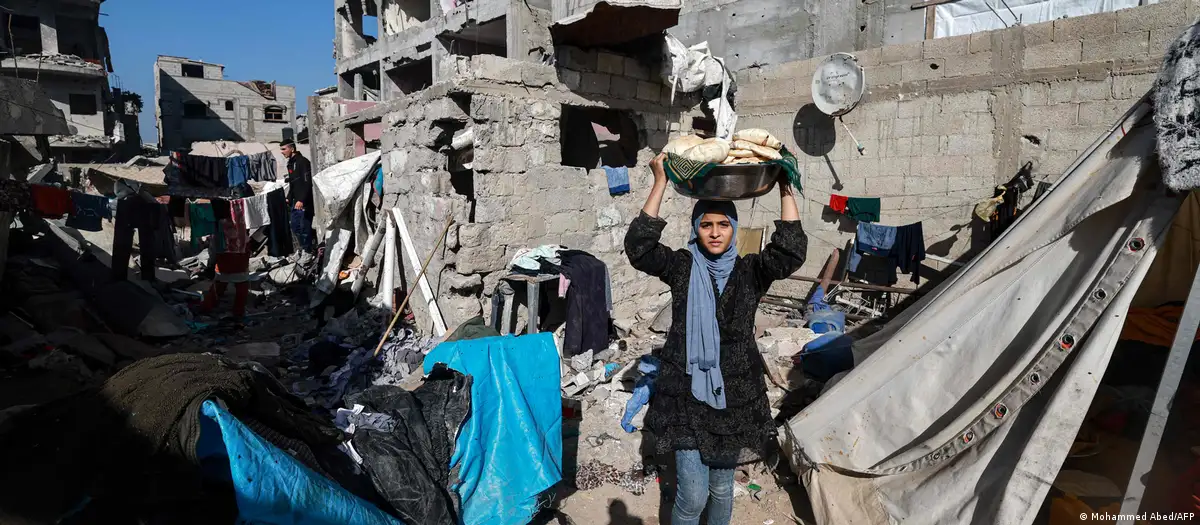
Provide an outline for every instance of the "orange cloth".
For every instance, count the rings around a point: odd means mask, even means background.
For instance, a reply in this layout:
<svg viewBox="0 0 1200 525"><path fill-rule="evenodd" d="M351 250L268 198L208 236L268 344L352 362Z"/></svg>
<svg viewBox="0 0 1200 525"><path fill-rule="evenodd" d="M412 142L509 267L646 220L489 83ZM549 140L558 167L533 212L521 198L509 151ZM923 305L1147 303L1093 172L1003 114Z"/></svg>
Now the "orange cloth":
<svg viewBox="0 0 1200 525"><path fill-rule="evenodd" d="M1138 341L1157 346L1170 347L1173 342L1183 310L1183 306L1167 305L1154 308L1130 308L1120 339ZM1200 341L1200 334L1194 339Z"/></svg>

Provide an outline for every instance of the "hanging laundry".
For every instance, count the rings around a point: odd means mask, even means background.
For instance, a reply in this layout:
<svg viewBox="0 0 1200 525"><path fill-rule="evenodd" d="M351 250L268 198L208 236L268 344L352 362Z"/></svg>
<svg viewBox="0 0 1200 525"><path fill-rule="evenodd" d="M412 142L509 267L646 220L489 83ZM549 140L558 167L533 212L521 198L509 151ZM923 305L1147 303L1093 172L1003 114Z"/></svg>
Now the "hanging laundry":
<svg viewBox="0 0 1200 525"><path fill-rule="evenodd" d="M191 155L184 153L178 153L172 156L183 184L208 188L229 188L228 163L226 158Z"/></svg>
<svg viewBox="0 0 1200 525"><path fill-rule="evenodd" d="M267 209L269 220L269 226L267 230L268 242L268 254L273 257L286 257L293 253L293 241L290 228L289 213L290 211L287 204L286 193L281 187L267 193Z"/></svg>
<svg viewBox="0 0 1200 525"><path fill-rule="evenodd" d="M70 193L65 189L53 186L35 184L30 186L30 192L33 202L33 207L42 217L54 219L60 218L70 213L73 208Z"/></svg>
<svg viewBox="0 0 1200 525"><path fill-rule="evenodd" d="M231 208L231 217L228 219L222 219L221 223L226 239L226 253L248 253L248 235L245 226L244 219L245 213L242 205L244 201L241 198L230 202Z"/></svg>
<svg viewBox="0 0 1200 525"><path fill-rule="evenodd" d="M227 166L228 187L236 187L246 183L249 177L249 158L245 155L230 156L226 160Z"/></svg>
<svg viewBox="0 0 1200 525"><path fill-rule="evenodd" d="M102 219L112 219L109 201L106 197L75 192L71 192L70 196L72 201L73 209L65 225L79 230L96 232L102 230Z"/></svg>
<svg viewBox="0 0 1200 525"><path fill-rule="evenodd" d="M829 207L839 213L845 213L846 210L848 197L835 194L831 194L829 202Z"/></svg>
<svg viewBox="0 0 1200 525"><path fill-rule="evenodd" d="M20 212L34 208L30 185L26 181L8 180L0 180L0 212Z"/></svg>
<svg viewBox="0 0 1200 525"><path fill-rule="evenodd" d="M891 226L886 226L870 223L861 222L858 223L854 249L851 254L848 264L850 271L857 271L863 253L880 257L889 257L895 242L898 228Z"/></svg>
<svg viewBox="0 0 1200 525"><path fill-rule="evenodd" d="M127 279L129 260L132 253L133 237L135 229L138 235L141 275L144 280L151 281L156 280L155 269L161 244L158 237L160 229L158 223L162 217L161 206L156 202L150 202L137 195L131 195L118 201L112 250L111 270L113 279L118 281Z"/></svg>
<svg viewBox="0 0 1200 525"><path fill-rule="evenodd" d="M188 202L188 210L192 249L199 250L201 240L207 236L213 236L218 234L217 224L211 203L206 203Z"/></svg>
<svg viewBox="0 0 1200 525"><path fill-rule="evenodd" d="M248 156L249 179L262 182L276 181L277 177L277 162L272 152L263 152Z"/></svg>
<svg viewBox="0 0 1200 525"><path fill-rule="evenodd" d="M566 274L571 283L567 296L568 307L563 349L563 356L574 356L589 350L600 351L609 345L609 312L610 290L608 284L607 265L587 252L572 250L565 250L561 252L562 264L558 273Z"/></svg>
<svg viewBox="0 0 1200 525"><path fill-rule="evenodd" d="M267 194L261 194L239 200L242 200L241 206L244 210L244 214L243 221L248 229L253 230L261 227L270 224L270 216L268 212Z"/></svg>
<svg viewBox="0 0 1200 525"><path fill-rule="evenodd" d="M624 194L630 192L630 184L628 172L628 168L624 166L613 167L609 166L603 166L607 178L610 195L614 196Z"/></svg>
<svg viewBox="0 0 1200 525"><path fill-rule="evenodd" d="M534 248L521 251L516 254L510 263L510 268L515 271L522 271L535 274L540 273L542 268L543 262L556 266L562 263L559 254L564 248L558 245L544 245Z"/></svg>
<svg viewBox="0 0 1200 525"><path fill-rule="evenodd" d="M558 293L558 298L565 298L567 294L570 284L570 279L564 274L559 274Z"/></svg>
<svg viewBox="0 0 1200 525"><path fill-rule="evenodd" d="M846 208L845 214L854 220L866 222L877 222L880 220L881 208L881 202L879 198L847 197Z"/></svg>
<svg viewBox="0 0 1200 525"><path fill-rule="evenodd" d="M911 274L911 282L919 285L919 274L921 263L926 257L922 222L897 227L895 241L891 250L890 258L901 273Z"/></svg>

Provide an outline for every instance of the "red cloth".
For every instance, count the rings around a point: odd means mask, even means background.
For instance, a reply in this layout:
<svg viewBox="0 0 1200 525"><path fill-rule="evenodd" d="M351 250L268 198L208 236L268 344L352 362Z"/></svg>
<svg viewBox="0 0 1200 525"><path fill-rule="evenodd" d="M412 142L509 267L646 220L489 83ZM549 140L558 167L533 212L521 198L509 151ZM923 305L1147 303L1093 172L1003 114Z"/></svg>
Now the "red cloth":
<svg viewBox="0 0 1200 525"><path fill-rule="evenodd" d="M215 271L219 274L240 274L248 272L249 264L249 255L244 253L221 253L216 255L216 266ZM201 311L208 312L216 307L221 296L225 293L228 283L215 280L210 288L209 292L205 297L201 306ZM245 307L249 289L249 282L234 283L235 295L233 313L236 317L245 317Z"/></svg>
<svg viewBox="0 0 1200 525"><path fill-rule="evenodd" d="M49 186L35 184L31 186L31 193L34 209L42 216L46 218L60 218L68 214L72 211L73 207L69 191L65 189Z"/></svg>
<svg viewBox="0 0 1200 525"><path fill-rule="evenodd" d="M245 211L244 200L240 199L230 201L231 218L221 220L226 240L226 252L239 253L246 253L248 250L248 234L245 223Z"/></svg>
<svg viewBox="0 0 1200 525"><path fill-rule="evenodd" d="M830 198L829 204L830 208L839 213L844 213L846 209L847 205L848 197L839 195L833 194Z"/></svg>

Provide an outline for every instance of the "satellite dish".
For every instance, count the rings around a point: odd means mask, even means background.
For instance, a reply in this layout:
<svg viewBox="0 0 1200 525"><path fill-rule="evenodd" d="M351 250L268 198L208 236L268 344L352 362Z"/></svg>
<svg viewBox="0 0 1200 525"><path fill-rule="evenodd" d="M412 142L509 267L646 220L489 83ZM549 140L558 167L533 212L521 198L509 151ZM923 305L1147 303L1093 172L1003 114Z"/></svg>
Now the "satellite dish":
<svg viewBox="0 0 1200 525"><path fill-rule="evenodd" d="M866 84L864 71L854 56L846 53L837 53L828 57L819 64L813 76L811 93L815 104L822 112L831 116L838 117L850 112L861 100Z"/></svg>

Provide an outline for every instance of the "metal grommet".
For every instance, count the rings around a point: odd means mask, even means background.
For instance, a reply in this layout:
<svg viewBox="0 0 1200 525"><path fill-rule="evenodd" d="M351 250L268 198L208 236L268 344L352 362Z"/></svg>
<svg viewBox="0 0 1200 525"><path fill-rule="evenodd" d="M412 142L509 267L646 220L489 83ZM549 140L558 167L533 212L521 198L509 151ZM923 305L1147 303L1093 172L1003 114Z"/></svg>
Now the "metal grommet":
<svg viewBox="0 0 1200 525"><path fill-rule="evenodd" d="M1130 240L1127 245L1130 250L1136 252L1142 250L1145 246L1145 240L1139 237Z"/></svg>
<svg viewBox="0 0 1200 525"><path fill-rule="evenodd" d="M1102 289L1098 289L1094 291L1093 296L1096 300L1103 301L1107 296L1107 292Z"/></svg>
<svg viewBox="0 0 1200 525"><path fill-rule="evenodd" d="M1059 344L1060 348L1065 351L1069 351L1075 343L1074 337L1070 334L1064 334L1060 339Z"/></svg>
<svg viewBox="0 0 1200 525"><path fill-rule="evenodd" d="M992 414L998 419L1002 419L1008 414L1008 410L1007 406L1003 403L997 403L993 409Z"/></svg>
<svg viewBox="0 0 1200 525"><path fill-rule="evenodd" d="M974 440L975 435L973 431L968 431L962 436L962 440L964 444L969 444Z"/></svg>
<svg viewBox="0 0 1200 525"><path fill-rule="evenodd" d="M1029 383L1035 386L1040 384L1041 380L1040 373L1034 372L1029 375Z"/></svg>
<svg viewBox="0 0 1200 525"><path fill-rule="evenodd" d="M936 453L934 453L931 459L934 461L940 461L942 457L941 451Z"/></svg>

